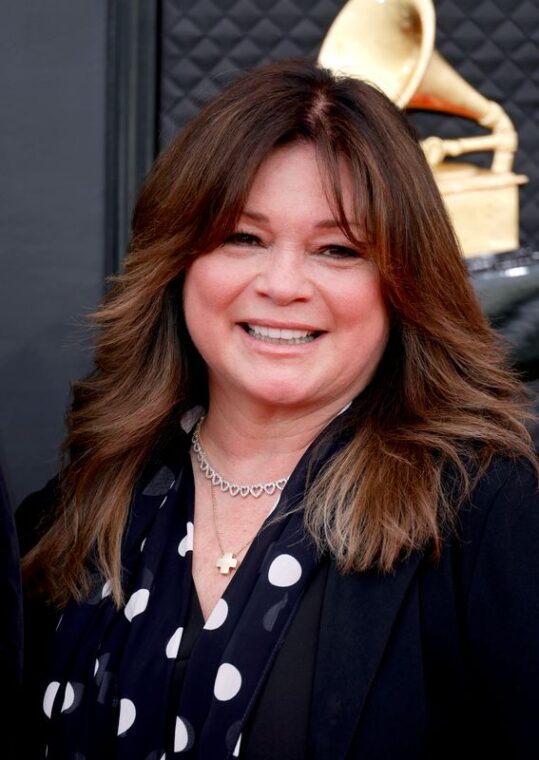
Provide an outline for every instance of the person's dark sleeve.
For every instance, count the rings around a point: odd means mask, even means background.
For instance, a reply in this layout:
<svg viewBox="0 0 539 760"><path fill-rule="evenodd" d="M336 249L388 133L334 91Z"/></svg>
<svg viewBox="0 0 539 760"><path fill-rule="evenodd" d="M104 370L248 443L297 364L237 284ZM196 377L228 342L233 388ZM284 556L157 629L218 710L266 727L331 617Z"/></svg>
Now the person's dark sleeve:
<svg viewBox="0 0 539 760"><path fill-rule="evenodd" d="M0 470L0 680L5 698L2 713L2 742L7 758L13 751L13 722L20 692L22 672L22 656L23 642L21 585L19 555L19 551L12 510L2 474Z"/></svg>
<svg viewBox="0 0 539 760"><path fill-rule="evenodd" d="M58 495L58 477L54 476L41 490L31 493L22 501L15 514L15 519L20 549L21 558L35 545L51 523L55 512Z"/></svg>
<svg viewBox="0 0 539 760"><path fill-rule="evenodd" d="M49 655L51 650L54 633L60 613L42 598L31 595L23 588L24 639L23 662L22 697L16 729L17 736L16 749L16 758L23 760L39 756L40 722L43 718L42 706L43 686L47 673ZM35 545L51 523L56 510L58 495L58 478L54 477L44 488L27 496L17 510L15 516L21 554L21 558Z"/></svg>
<svg viewBox="0 0 539 760"><path fill-rule="evenodd" d="M483 696L474 707L492 733L500 737L500 755L519 759L539 757L539 499L536 476L531 466L506 462L498 476L502 484L489 508L476 557L468 600L469 643L474 683L481 686L479 693Z"/></svg>
<svg viewBox="0 0 539 760"><path fill-rule="evenodd" d="M14 685L20 683L22 650L22 617L19 551L12 510L2 474L0 471L0 561L1 565L0 576L0 589L2 632L0 638L0 657L2 677L2 683L6 678L8 683Z"/></svg>

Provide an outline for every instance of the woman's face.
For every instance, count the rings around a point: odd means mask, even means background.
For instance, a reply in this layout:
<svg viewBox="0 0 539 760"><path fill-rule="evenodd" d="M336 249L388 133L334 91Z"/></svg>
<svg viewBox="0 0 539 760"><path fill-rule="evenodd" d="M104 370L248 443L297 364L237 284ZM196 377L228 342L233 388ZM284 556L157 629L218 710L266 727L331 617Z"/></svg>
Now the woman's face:
<svg viewBox="0 0 539 760"><path fill-rule="evenodd" d="M218 394L234 403L253 402L273 412L278 407L306 411L343 406L366 386L380 360L387 340L389 316L381 294L379 274L375 263L365 258L363 248L354 248L336 224L318 168L315 150L310 143L297 143L277 150L263 163L256 176L235 232L218 248L196 259L187 273L184 290L184 311L189 334L208 367L210 400ZM353 224L351 177L343 161L341 175L346 216ZM356 227L358 237L364 237L361 227Z"/></svg>

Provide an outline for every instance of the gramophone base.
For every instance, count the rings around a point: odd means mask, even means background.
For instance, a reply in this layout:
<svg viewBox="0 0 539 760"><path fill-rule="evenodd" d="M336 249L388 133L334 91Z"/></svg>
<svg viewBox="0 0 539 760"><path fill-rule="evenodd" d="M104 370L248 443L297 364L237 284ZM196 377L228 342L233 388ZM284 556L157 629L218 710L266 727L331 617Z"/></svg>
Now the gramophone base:
<svg viewBox="0 0 539 760"><path fill-rule="evenodd" d="M518 186L526 182L527 178L523 175L517 175L511 172L497 173L468 164L460 163L445 163L435 168L434 173L465 257L470 257L514 250L519 247L519 203Z"/></svg>

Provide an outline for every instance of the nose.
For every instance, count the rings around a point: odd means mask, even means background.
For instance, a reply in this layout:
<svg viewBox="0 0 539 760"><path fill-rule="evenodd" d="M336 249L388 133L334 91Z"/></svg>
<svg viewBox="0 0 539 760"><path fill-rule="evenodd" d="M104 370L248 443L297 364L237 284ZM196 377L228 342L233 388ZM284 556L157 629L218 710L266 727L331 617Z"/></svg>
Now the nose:
<svg viewBox="0 0 539 760"><path fill-rule="evenodd" d="M313 284L308 273L305 252L299 249L285 246L275 246L262 257L260 267L256 278L255 287L258 294L270 299L279 305L285 305L297 301L306 301L311 298L313 291Z"/></svg>

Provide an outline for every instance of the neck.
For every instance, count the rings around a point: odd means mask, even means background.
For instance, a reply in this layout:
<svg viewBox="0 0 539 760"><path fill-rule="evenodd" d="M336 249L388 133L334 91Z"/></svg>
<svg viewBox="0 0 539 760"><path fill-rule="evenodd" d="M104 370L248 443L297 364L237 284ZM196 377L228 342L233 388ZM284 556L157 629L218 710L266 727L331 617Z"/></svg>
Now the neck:
<svg viewBox="0 0 539 760"><path fill-rule="evenodd" d="M226 399L211 397L208 413L203 425L201 435L203 445L211 465L226 478L238 482L254 482L267 481L288 476L310 444L327 424L339 413L347 403L341 399L323 408L307 410L267 410L245 404L235 405L228 403Z"/></svg>

